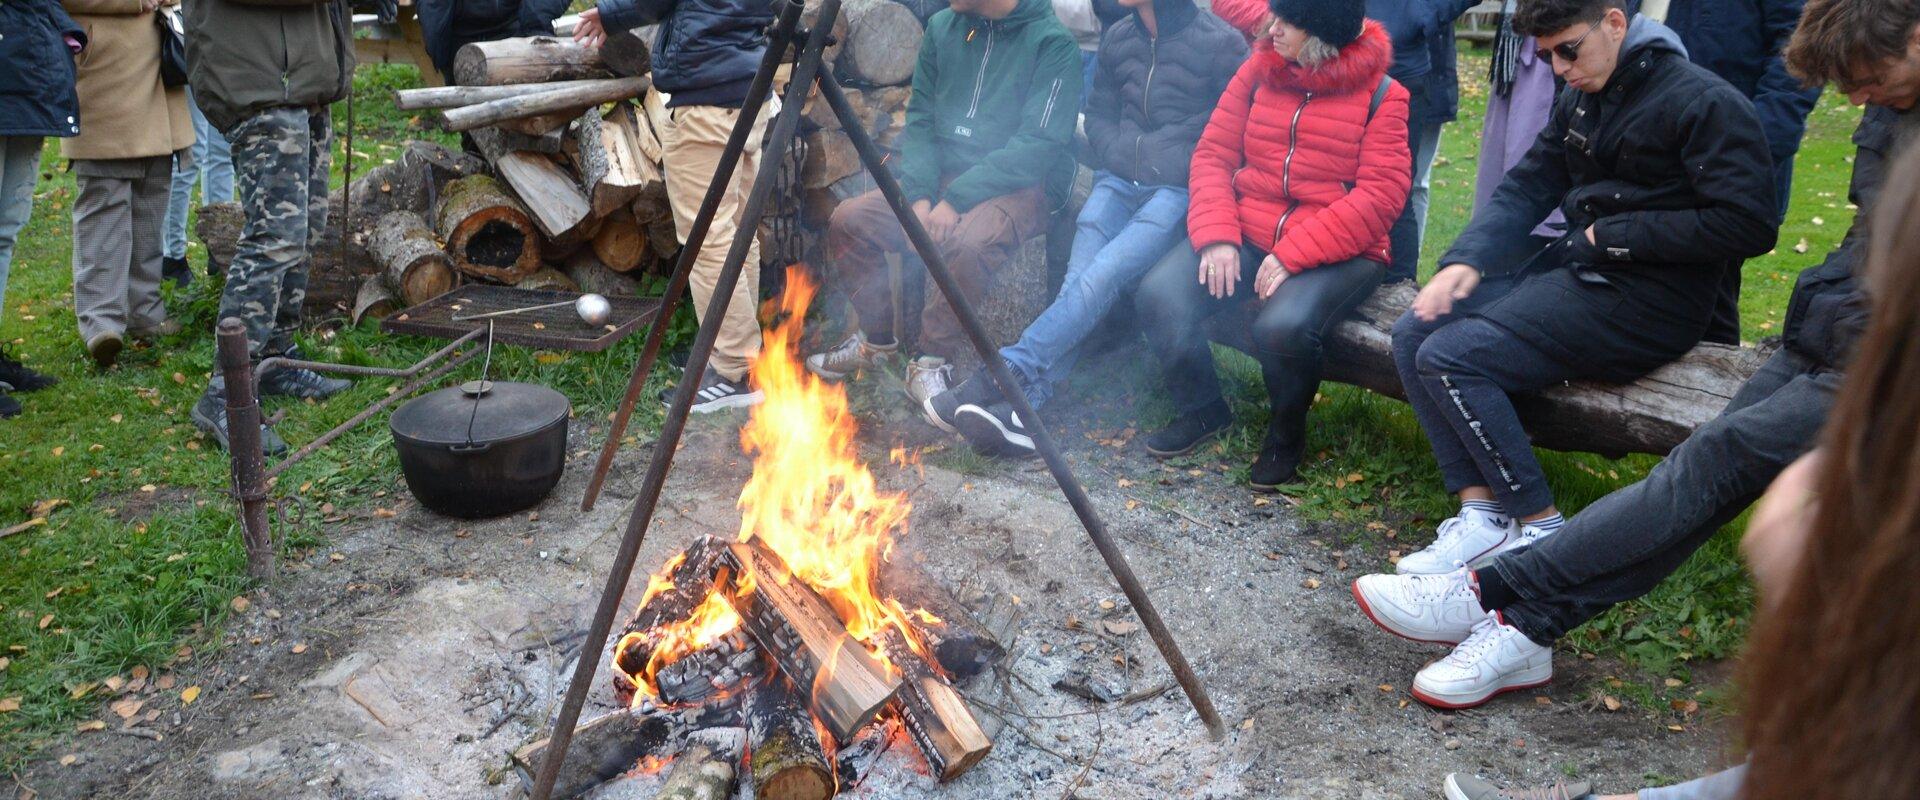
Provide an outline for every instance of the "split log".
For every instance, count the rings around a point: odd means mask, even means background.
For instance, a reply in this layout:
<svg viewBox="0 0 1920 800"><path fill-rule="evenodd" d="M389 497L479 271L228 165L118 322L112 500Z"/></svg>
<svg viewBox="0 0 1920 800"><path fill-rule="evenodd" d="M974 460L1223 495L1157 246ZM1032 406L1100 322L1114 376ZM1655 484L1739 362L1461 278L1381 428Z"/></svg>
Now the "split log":
<svg viewBox="0 0 1920 800"><path fill-rule="evenodd" d="M674 726L667 717L623 709L603 715L576 727L551 795L556 798L576 797L629 770L644 756L659 754L668 746ZM550 739L544 738L519 748L511 754L512 764L529 791L551 745Z"/></svg>
<svg viewBox="0 0 1920 800"><path fill-rule="evenodd" d="M600 83L606 78L580 80L488 86L448 86L395 90L394 104L397 110L433 110L466 106L512 97Z"/></svg>
<svg viewBox="0 0 1920 800"><path fill-rule="evenodd" d="M837 131L843 129L843 125L838 116L820 93L816 86L808 95L803 111L803 116L814 130ZM864 118L864 90L852 87L842 87L842 91L857 116Z"/></svg>
<svg viewBox="0 0 1920 800"><path fill-rule="evenodd" d="M578 292L579 288L576 282L562 272L552 268L543 268L518 281L515 288L540 291L557 291Z"/></svg>
<svg viewBox="0 0 1920 800"><path fill-rule="evenodd" d="M647 634L664 625L689 618L712 591L715 573L721 566L725 544L711 536L701 536L667 562L649 582L648 588L633 616L624 628L616 650L615 663L619 671L632 675L644 668L651 646L636 647ZM594 289L584 290L607 295Z"/></svg>
<svg viewBox="0 0 1920 800"><path fill-rule="evenodd" d="M746 732L741 727L702 729L689 734L686 748L677 756L656 800L726 800L733 796L746 739Z"/></svg>
<svg viewBox="0 0 1920 800"><path fill-rule="evenodd" d="M589 218L590 206L571 176L550 158L540 154L507 149L498 131L481 129L472 132L472 138L487 159L531 214L534 222L547 237L558 240L580 235L576 232ZM575 241L584 241L584 235Z"/></svg>
<svg viewBox="0 0 1920 800"><path fill-rule="evenodd" d="M923 25L913 11L893 0L848 0L841 6L841 13L847 20L847 30L835 64L837 74L856 82L879 86L902 84L911 81L924 31Z"/></svg>
<svg viewBox="0 0 1920 800"><path fill-rule="evenodd" d="M806 135L807 158L803 167L802 184L804 188L815 189L827 187L838 181L861 171L863 167L857 151L845 133L839 130L822 130Z"/></svg>
<svg viewBox="0 0 1920 800"><path fill-rule="evenodd" d="M645 191L664 191L664 177L656 163L643 153L643 139L653 139L651 129L630 103L619 103L603 115L592 108L574 123L573 134L581 185L596 216L606 216L622 206L628 206Z"/></svg>
<svg viewBox="0 0 1920 800"><path fill-rule="evenodd" d="M456 272L433 231L419 215L410 211L393 211L380 218L369 237L368 250L380 265L387 283L408 306L417 305L454 288Z"/></svg>
<svg viewBox="0 0 1920 800"><path fill-rule="evenodd" d="M642 289L640 282L635 278L608 268L597 259L590 250L583 250L566 258L563 270L579 287L579 291L600 294L607 297L624 296L640 296Z"/></svg>
<svg viewBox="0 0 1920 800"><path fill-rule="evenodd" d="M527 94L441 111L440 115L448 130L465 131L507 120L537 116L641 96L650 85L650 77L640 76L571 86L533 94Z"/></svg>
<svg viewBox="0 0 1920 800"><path fill-rule="evenodd" d="M629 211L623 210L602 220L601 228L591 242L593 253L603 264L619 272L626 273L636 270L643 262L647 245L646 235Z"/></svg>
<svg viewBox="0 0 1920 800"><path fill-rule="evenodd" d="M788 680L778 674L754 686L746 703L746 726L748 733L749 771L753 779L755 797L759 800L826 800L835 794L835 782L811 716Z"/></svg>
<svg viewBox="0 0 1920 800"><path fill-rule="evenodd" d="M678 237L674 216L670 212L656 216L650 221L643 224L650 252L659 260L670 262L681 249L682 244ZM636 203L636 216L638 216L638 203Z"/></svg>
<svg viewBox="0 0 1920 800"><path fill-rule="evenodd" d="M456 269L467 275L510 285L541 267L541 242L527 209L492 178L484 175L473 175L449 183L443 191L435 215L435 228L445 243L445 251Z"/></svg>
<svg viewBox="0 0 1920 800"><path fill-rule="evenodd" d="M456 53L452 75L456 83L469 86L542 83L610 77L598 50L570 39L536 36L464 44Z"/></svg>
<svg viewBox="0 0 1920 800"><path fill-rule="evenodd" d="M800 581L793 580L777 555L751 542L731 543L724 553L727 571L751 583L751 591L724 594L742 618L745 629L793 683L807 693L811 710L838 742L846 742L891 700L901 681L873 653L847 635L844 625L828 604Z"/></svg>
<svg viewBox="0 0 1920 800"><path fill-rule="evenodd" d="M878 570L876 590L881 596L895 600L910 613L911 621L926 648L946 674L957 680L969 679L1005 658L1006 652L1000 642L956 599L935 579L903 553L896 553L892 560L882 561ZM923 611L935 618L931 620L915 611Z"/></svg>
<svg viewBox="0 0 1920 800"><path fill-rule="evenodd" d="M1754 348L1702 343L1680 358L1627 385L1582 381L1514 397L1517 412L1536 446L1565 451L1588 451L1615 458L1631 453L1666 454L1700 426L1715 417L1766 356ZM1391 359L1391 326L1411 304L1417 290L1409 281L1381 287L1359 309L1358 318L1337 326L1328 341L1326 378L1402 399L1406 396ZM1219 314L1209 326L1216 340L1247 351L1248 323L1221 319L1235 314Z"/></svg>
<svg viewBox="0 0 1920 800"><path fill-rule="evenodd" d="M376 274L364 277L357 294L350 318L352 324L357 325L368 316L378 319L386 317L401 307L397 299L388 287L383 275Z"/></svg>
<svg viewBox="0 0 1920 800"><path fill-rule="evenodd" d="M600 49L601 58L606 67L616 75L632 77L650 73L652 44L656 39L658 32L657 24L633 29L607 31L606 39Z"/></svg>
<svg viewBox="0 0 1920 800"><path fill-rule="evenodd" d="M889 628L880 633L879 638L889 661L902 674L902 682L895 699L895 706L910 737L925 758L938 781L946 782L972 768L991 750L992 742L985 734L962 696L912 649L898 630Z"/></svg>

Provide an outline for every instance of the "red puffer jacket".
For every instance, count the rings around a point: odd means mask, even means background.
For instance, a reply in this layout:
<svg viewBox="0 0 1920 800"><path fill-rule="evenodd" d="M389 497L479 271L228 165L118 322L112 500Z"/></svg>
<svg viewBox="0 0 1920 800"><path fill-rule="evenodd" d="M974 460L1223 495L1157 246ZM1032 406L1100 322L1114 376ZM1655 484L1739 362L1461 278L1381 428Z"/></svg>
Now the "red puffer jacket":
<svg viewBox="0 0 1920 800"><path fill-rule="evenodd" d="M1368 19L1360 37L1343 48L1337 60L1310 71L1274 53L1270 41L1262 39L1228 85L1200 139L1191 161L1189 231L1194 248L1246 242L1272 253L1290 273L1359 257L1388 262L1388 231L1407 200L1412 176L1407 127L1409 94L1396 82L1368 123L1370 101L1391 61L1392 47L1383 26Z"/></svg>

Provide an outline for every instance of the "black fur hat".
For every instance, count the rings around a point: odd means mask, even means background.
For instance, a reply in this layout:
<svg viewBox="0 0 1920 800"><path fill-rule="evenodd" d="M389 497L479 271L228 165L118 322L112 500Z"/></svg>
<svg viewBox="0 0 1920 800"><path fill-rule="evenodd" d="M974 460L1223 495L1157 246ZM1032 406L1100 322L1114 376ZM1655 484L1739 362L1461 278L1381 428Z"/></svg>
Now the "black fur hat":
<svg viewBox="0 0 1920 800"><path fill-rule="evenodd" d="M1360 37L1365 13L1364 2L1360 0L1269 0L1270 10L1282 20L1305 31L1310 35L1334 47L1343 47Z"/></svg>

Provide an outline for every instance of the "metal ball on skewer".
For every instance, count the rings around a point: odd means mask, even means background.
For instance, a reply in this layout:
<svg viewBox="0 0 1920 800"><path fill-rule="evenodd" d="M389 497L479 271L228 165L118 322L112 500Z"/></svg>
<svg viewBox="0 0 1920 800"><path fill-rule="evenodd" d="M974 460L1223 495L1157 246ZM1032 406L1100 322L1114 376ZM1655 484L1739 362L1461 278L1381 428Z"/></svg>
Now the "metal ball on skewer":
<svg viewBox="0 0 1920 800"><path fill-rule="evenodd" d="M607 298L598 294L588 293L570 301L562 301L521 308L504 310L462 317L452 317L453 322L478 320L556 308L572 304L576 314L586 325L598 327L607 323L611 315L611 306Z"/></svg>

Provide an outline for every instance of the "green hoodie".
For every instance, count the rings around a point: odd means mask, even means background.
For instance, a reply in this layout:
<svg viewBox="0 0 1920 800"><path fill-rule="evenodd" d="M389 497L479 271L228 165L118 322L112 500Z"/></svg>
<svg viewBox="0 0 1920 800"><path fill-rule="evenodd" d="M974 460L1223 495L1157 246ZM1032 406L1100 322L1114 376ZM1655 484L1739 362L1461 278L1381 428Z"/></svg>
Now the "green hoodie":
<svg viewBox="0 0 1920 800"><path fill-rule="evenodd" d="M1054 14L1049 0L1021 0L1008 16L995 20L945 9L930 17L919 52L901 145L902 157L897 172L909 201L943 199L961 213L986 200L1044 182L1052 206L1063 204L1075 170L1071 149L1081 91L1080 49Z"/></svg>

